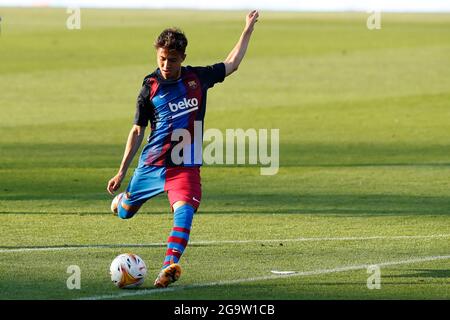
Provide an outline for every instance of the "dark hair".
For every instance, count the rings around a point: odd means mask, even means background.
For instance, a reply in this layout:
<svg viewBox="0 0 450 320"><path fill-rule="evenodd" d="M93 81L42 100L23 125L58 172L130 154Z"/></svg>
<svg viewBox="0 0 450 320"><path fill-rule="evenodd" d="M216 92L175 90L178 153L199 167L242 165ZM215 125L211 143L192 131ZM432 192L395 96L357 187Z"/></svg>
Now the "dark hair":
<svg viewBox="0 0 450 320"><path fill-rule="evenodd" d="M161 48L168 49L169 51L174 50L184 55L188 42L188 41L184 33L180 29L176 28L168 28L161 33L156 40L154 45L156 49Z"/></svg>

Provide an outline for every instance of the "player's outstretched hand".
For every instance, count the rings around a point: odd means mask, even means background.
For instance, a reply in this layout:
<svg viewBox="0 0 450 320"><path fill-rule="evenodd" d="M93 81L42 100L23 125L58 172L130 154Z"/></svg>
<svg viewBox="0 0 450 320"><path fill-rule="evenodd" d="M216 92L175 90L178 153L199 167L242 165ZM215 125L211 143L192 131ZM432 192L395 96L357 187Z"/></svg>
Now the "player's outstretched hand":
<svg viewBox="0 0 450 320"><path fill-rule="evenodd" d="M120 186L122 181L122 177L118 174L108 181L107 190L111 195L114 195L114 192L119 189Z"/></svg>
<svg viewBox="0 0 450 320"><path fill-rule="evenodd" d="M253 31L254 26L257 21L258 21L259 13L257 10L252 10L246 17L246 30Z"/></svg>

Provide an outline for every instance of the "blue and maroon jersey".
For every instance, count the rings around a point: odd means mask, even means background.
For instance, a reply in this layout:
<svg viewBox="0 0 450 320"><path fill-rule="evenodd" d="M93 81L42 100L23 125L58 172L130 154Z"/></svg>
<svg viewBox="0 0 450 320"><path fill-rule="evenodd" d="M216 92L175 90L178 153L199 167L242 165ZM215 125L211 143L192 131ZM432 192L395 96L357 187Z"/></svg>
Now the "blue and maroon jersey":
<svg viewBox="0 0 450 320"><path fill-rule="evenodd" d="M143 85L138 97L134 124L141 126L147 126L149 121L151 125L151 133L141 155L139 162L139 167L146 166L200 166L202 162L201 151L203 140L202 134L203 130L203 121L205 117L207 90L225 79L225 66L222 62L208 67L182 67L180 79L174 80L164 80L160 74L159 69L144 78ZM176 154L180 153L180 141L185 140L184 147L190 150L190 154L181 157L181 161L172 159L172 151L177 150ZM190 140L179 133L190 133ZM187 149L181 148L181 155ZM201 137L197 137L200 130Z"/></svg>

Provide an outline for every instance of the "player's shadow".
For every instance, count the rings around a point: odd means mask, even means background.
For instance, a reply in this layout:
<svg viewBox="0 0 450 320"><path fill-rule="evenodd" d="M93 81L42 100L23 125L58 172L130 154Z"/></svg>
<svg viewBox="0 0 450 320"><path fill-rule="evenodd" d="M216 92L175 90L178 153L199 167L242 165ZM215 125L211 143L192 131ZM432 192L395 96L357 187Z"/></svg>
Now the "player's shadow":
<svg viewBox="0 0 450 320"><path fill-rule="evenodd" d="M320 194L300 195L293 193L284 193L282 194L249 194L213 195L205 197L205 205L200 212L208 214L225 213L255 214L253 213L266 214L336 214L341 216L368 215L399 215L404 214L408 215L419 214L446 215L450 213L450 198L443 196L436 197L420 196L399 195L367 194L353 195L349 194ZM209 203L214 203L214 208L209 207Z"/></svg>
<svg viewBox="0 0 450 320"><path fill-rule="evenodd" d="M407 274L395 275L390 275L389 278L448 278L449 280L447 283L450 283L450 273L450 269L411 269L412 272Z"/></svg>
<svg viewBox="0 0 450 320"><path fill-rule="evenodd" d="M392 215L448 215L450 211L450 197L441 196L437 197L400 195L366 194L355 195L349 194L321 194L299 195L295 192L286 193L258 194L243 193L235 194L222 194L206 192L198 213L205 214L328 214L343 216ZM170 212L165 195L161 195L151 200L143 206L139 213L140 215L147 214L151 215L158 214L166 214ZM22 195L3 195L0 200L53 200L57 201L66 200L76 200L85 201L89 198L80 197L76 198L70 195L55 195L49 194L41 197L26 197ZM71 212L69 214L110 214L109 209L110 200L102 195L100 200L95 197L101 207L104 202L105 211ZM17 211L0 210L1 214L17 213ZM29 212L21 211L21 213L32 213L41 214L31 209ZM49 208L46 213L52 212Z"/></svg>

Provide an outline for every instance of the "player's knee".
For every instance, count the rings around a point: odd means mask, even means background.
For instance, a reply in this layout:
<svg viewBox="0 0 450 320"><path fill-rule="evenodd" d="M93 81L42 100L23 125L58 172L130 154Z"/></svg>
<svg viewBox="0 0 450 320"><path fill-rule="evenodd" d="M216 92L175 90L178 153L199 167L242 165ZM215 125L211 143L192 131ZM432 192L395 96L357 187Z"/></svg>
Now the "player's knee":
<svg viewBox="0 0 450 320"><path fill-rule="evenodd" d="M122 201L119 203L118 210L118 217L122 219L129 219L133 217L137 212L139 210L140 206L136 206L128 205Z"/></svg>
<svg viewBox="0 0 450 320"><path fill-rule="evenodd" d="M124 219L129 219L133 217L134 215L134 213L129 212L126 210L119 210L118 215L119 218Z"/></svg>

